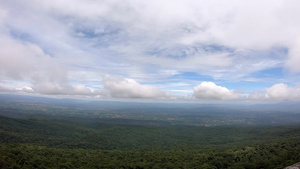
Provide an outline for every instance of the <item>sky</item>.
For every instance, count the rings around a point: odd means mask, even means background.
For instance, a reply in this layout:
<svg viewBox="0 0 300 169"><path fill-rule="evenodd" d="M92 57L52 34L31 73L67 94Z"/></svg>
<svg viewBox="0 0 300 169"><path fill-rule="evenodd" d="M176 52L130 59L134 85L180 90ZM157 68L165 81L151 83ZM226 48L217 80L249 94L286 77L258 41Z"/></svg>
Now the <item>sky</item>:
<svg viewBox="0 0 300 169"><path fill-rule="evenodd" d="M226 0L222 1L212 0L166 0L162 1L156 0L149 1L125 0L0 0L0 93L24 94L54 97L89 98L97 99L150 100L162 101L229 102L235 101L248 102L300 101L300 0Z"/></svg>

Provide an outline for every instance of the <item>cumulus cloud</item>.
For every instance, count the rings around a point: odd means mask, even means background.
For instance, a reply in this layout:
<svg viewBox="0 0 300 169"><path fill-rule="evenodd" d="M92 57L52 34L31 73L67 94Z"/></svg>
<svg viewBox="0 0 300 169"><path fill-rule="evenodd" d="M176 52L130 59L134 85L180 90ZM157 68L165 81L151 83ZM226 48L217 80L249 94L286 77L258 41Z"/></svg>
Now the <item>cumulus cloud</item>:
<svg viewBox="0 0 300 169"><path fill-rule="evenodd" d="M289 99L287 98L291 97L291 95L292 89L289 89L287 85L282 83L278 84L273 85L271 88L266 89L266 95L267 99L282 100Z"/></svg>
<svg viewBox="0 0 300 169"><path fill-rule="evenodd" d="M249 95L249 100L260 101L300 101L300 86L291 87L286 84L282 83L280 83L273 85L273 86L262 91L257 91Z"/></svg>
<svg viewBox="0 0 300 169"><path fill-rule="evenodd" d="M287 84L279 83L281 84L276 84L274 85L270 88L266 89L266 98L272 100L294 100L292 101L300 100L300 86L293 87L289 87Z"/></svg>
<svg viewBox="0 0 300 169"><path fill-rule="evenodd" d="M202 99L219 100L232 100L239 99L240 97L235 91L227 89L226 87L219 86L212 82L202 82L201 84L195 87L194 88L194 94L192 95L198 99Z"/></svg>
<svg viewBox="0 0 300 169"><path fill-rule="evenodd" d="M103 83L105 91L112 97L129 98L169 98L169 94L160 90L156 87L151 85L143 85L139 83L132 79L116 77L115 77L107 75L103 77Z"/></svg>

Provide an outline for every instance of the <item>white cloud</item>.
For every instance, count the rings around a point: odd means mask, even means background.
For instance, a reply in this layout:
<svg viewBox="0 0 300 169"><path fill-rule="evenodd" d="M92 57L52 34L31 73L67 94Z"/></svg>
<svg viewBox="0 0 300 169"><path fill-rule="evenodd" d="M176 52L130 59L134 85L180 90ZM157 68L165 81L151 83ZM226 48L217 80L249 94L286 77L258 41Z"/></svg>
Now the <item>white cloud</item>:
<svg viewBox="0 0 300 169"><path fill-rule="evenodd" d="M270 88L266 89L266 95L267 99L274 100L294 100L292 101L300 100L300 86L294 87L289 87L288 85L281 83L280 84L276 84L274 85Z"/></svg>
<svg viewBox="0 0 300 169"><path fill-rule="evenodd" d="M107 75L103 77L103 83L105 91L112 97L127 98L169 98L169 94L158 89L157 87L149 85L143 85L139 83L132 79L124 78L114 77Z"/></svg>
<svg viewBox="0 0 300 169"><path fill-rule="evenodd" d="M49 55L45 53L43 49L36 45L32 43L28 42L22 42L0 33L0 78L13 79L19 81L29 81L33 82L49 80L47 81L59 81L63 82L67 81L67 71L59 65L59 62L57 62Z"/></svg>
<svg viewBox="0 0 300 169"><path fill-rule="evenodd" d="M30 44L22 44L8 37L4 36L0 36L1 37L0 44L1 45L0 52L0 75L2 76L6 76L15 79L23 79L30 72L34 72L37 66L38 66L39 60L44 57L44 55L40 48L34 45Z"/></svg>
<svg viewBox="0 0 300 169"><path fill-rule="evenodd" d="M289 29L297 26L297 22L281 23L287 19L291 20L292 16L297 16L297 10L290 4L283 1L272 2L266 1L228 1L224 2L216 1L134 1L130 0L124 1L93 1L89 2L64 0L62 1L37 1L21 4L25 7L19 12L7 2L6 7L10 9L9 18L11 26L26 32L30 31L34 38L50 43L51 49L56 51L57 56L67 55L80 55L80 52L84 52L84 56L100 64L106 73L117 74L118 69L110 73L114 69L104 64L118 60L122 62L123 71L126 77L132 77L132 66L142 67L143 70L151 70L152 65L157 65L158 69L173 69L181 71L195 71L218 78L225 78L235 74L238 68L232 71L232 67L238 63L243 67L249 67L249 65L266 62L263 58L248 59L247 64L239 62L249 55L242 55L233 59L230 55L234 52L246 53L250 50L268 50L275 46L283 46L291 49L295 49L294 45L299 29ZM224 50L216 53L206 49L207 44L232 48L231 52ZM259 69L255 67L243 72L242 77L255 71L271 67L263 63ZM82 57L76 56L76 59L66 60L71 62L82 61ZM39 27L32 26L31 22L43 22ZM80 49L77 53L71 52ZM269 57L270 64L273 60ZM77 33L83 35L77 37ZM88 66L94 65L88 62ZM291 67L289 63L285 66ZM40 32L47 32L41 35ZM254 7L249 9L249 5ZM40 13L37 17L35 13Z"/></svg>
<svg viewBox="0 0 300 169"><path fill-rule="evenodd" d="M48 95L75 96L76 96L97 97L99 97L97 98L103 97L103 93L101 89L94 90L89 88L84 85L76 85L64 84L52 82L39 82L41 83L34 84L32 87L31 93L35 93L39 94ZM21 90L25 92L27 91L25 90Z"/></svg>
<svg viewBox="0 0 300 169"><path fill-rule="evenodd" d="M73 87L61 87L66 85L68 82L67 71L63 68L50 56L44 53L44 51L38 46L29 42L21 42L4 35L0 35L0 47L0 75L1 79L7 79L9 81L24 82L30 83L33 87L16 87L14 90L12 87L11 91L25 92L29 93L52 94L60 94L64 92L69 93L71 91L75 91ZM65 88L68 88L69 92L65 92Z"/></svg>
<svg viewBox="0 0 300 169"><path fill-rule="evenodd" d="M21 87L23 88L16 88L15 91L19 92L30 93L34 93L34 91L31 87L25 86Z"/></svg>
<svg viewBox="0 0 300 169"><path fill-rule="evenodd" d="M194 94L193 94L197 99L201 99L220 100L232 100L239 99L240 97L235 91L227 89L227 88L220 86L219 86L212 82L202 82L201 84L195 87L194 88Z"/></svg>
<svg viewBox="0 0 300 169"><path fill-rule="evenodd" d="M0 1L0 80L26 81L34 92L46 94L81 95L98 95L94 92L103 86L112 97L127 97L148 98L167 97L166 93L153 86L139 84L150 82L154 83L164 81L164 87L173 82L167 78L185 72L190 72L213 79L235 81L252 78L259 81L262 77L251 77L253 73L268 69L283 67L295 73L300 73L300 35L299 9L300 1L296 0L286 1L282 0L246 1L230 0L226 1L210 0L212 1L198 0L185 1L177 0L154 1L118 0L88 1L72 0L25 0ZM195 97L202 98L227 100L239 98L235 92L224 87L209 84L210 88L200 85L194 88ZM290 94L291 88L280 87L281 92L269 90L263 93L257 92L256 98L274 99L287 98L284 94ZM192 89L175 87L169 90L183 95ZM129 79L110 77L103 78L103 85L99 77L104 74L109 74L125 77ZM192 85L185 76L178 77L178 81ZM21 85L16 88L26 91ZM201 96L195 89L203 91Z"/></svg>
<svg viewBox="0 0 300 169"><path fill-rule="evenodd" d="M283 100L284 100L290 97L290 92L291 92L287 85L282 83L278 84L273 85L271 88L266 89L266 96L268 99Z"/></svg>
<svg viewBox="0 0 300 169"><path fill-rule="evenodd" d="M300 101L300 86L290 87L286 84L282 83L278 83L269 88L268 88L263 91L258 91L250 94L249 96L249 100L258 101Z"/></svg>
<svg viewBox="0 0 300 169"><path fill-rule="evenodd" d="M300 71L300 65L299 67L300 63L300 36L299 39L296 44L294 44L293 48L290 48L289 53L289 58L285 64L287 68L288 67L293 73L299 73Z"/></svg>
<svg viewBox="0 0 300 169"><path fill-rule="evenodd" d="M10 37L2 34L0 34L0 75L1 79L8 79L10 82L14 80L16 84L26 82L32 85L31 87L27 86L23 87L17 87L15 86L8 89L8 88L1 87L1 91L10 92L17 92L34 93L50 95L95 95L98 93L95 93L83 85L73 85L69 84L68 75L68 71L61 67L58 62L56 62L54 58L47 54L38 46L32 43L28 42L21 42ZM6 86L10 86L10 84L6 84Z"/></svg>

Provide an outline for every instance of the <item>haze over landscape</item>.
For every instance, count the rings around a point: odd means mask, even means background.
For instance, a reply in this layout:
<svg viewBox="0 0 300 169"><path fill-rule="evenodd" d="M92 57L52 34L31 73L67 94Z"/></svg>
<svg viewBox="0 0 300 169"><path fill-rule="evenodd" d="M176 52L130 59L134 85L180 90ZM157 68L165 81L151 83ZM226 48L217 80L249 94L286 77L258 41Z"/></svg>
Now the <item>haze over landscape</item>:
<svg viewBox="0 0 300 169"><path fill-rule="evenodd" d="M221 1L213 0L166 0L162 1L112 0L0 0L0 168L6 169L17 168L89 168L150 169L154 168L253 169L281 169L300 162L300 21L300 0L254 0L250 1L226 0Z"/></svg>
<svg viewBox="0 0 300 169"><path fill-rule="evenodd" d="M199 102L216 100L229 101L300 101L299 77L300 67L299 11L300 1L285 1L281 0L271 1L186 1L82 1L77 0L41 1L32 0L26 1L13 0L9 1L2 0L0 4L0 92L5 93L11 93L48 96L111 99L123 99L186 100Z"/></svg>

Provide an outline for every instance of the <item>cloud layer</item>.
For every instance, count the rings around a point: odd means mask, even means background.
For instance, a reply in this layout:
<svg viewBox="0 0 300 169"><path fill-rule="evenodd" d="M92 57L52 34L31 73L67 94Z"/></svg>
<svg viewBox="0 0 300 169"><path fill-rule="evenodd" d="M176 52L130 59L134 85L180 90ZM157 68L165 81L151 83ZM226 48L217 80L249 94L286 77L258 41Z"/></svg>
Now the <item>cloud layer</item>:
<svg viewBox="0 0 300 169"><path fill-rule="evenodd" d="M300 32L299 11L300 2L296 0L286 1L282 0L244 1L230 0L221 2L216 0L209 1L201 0L182 1L178 0L155 1L115 0L90 1L70 0L46 0L42 1L32 0L24 1L20 0L0 1L0 87L0 91L14 91L52 95L75 95L95 97L132 98L192 98L214 100L274 100L299 100L299 94L298 87L288 87L287 84L297 84L300 73ZM244 93L238 93L233 89L240 84L245 85L243 90L251 89ZM255 86L260 86L259 91L248 83L249 79L256 82ZM225 87L219 86L214 83L229 84ZM229 82L236 84L230 86Z"/></svg>

